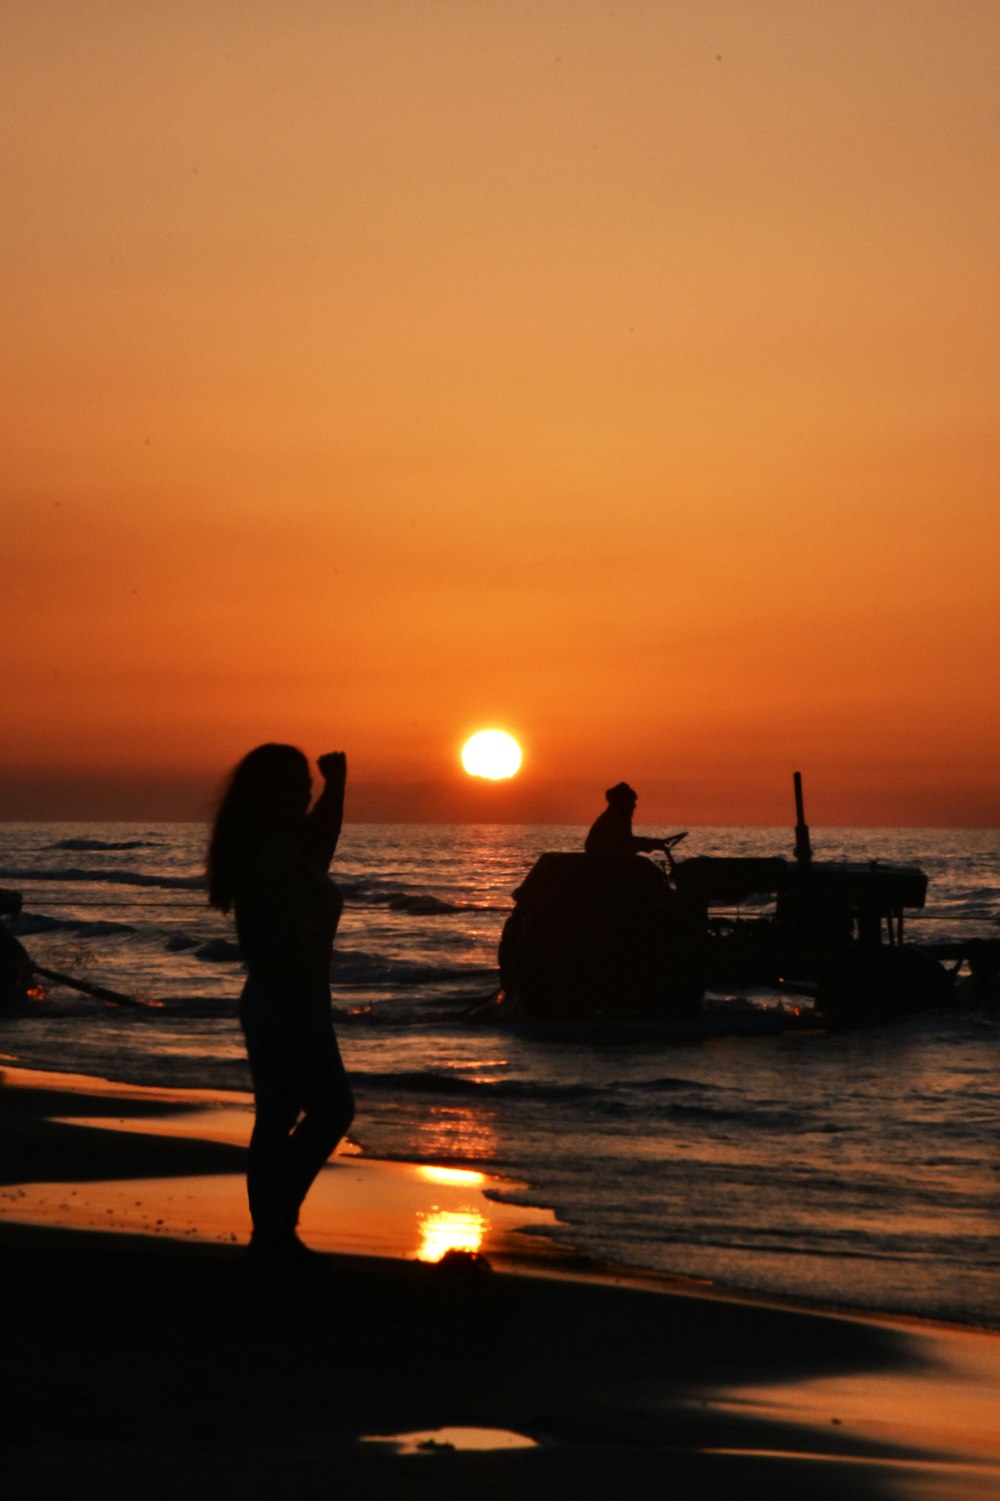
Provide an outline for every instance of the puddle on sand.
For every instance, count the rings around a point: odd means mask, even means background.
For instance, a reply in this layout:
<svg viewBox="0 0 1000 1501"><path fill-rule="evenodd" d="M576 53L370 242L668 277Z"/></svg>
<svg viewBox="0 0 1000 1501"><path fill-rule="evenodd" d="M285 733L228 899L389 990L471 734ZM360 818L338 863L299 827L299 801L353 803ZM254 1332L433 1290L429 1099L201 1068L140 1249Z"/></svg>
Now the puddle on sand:
<svg viewBox="0 0 1000 1501"><path fill-rule="evenodd" d="M523 1435L509 1430L466 1427L447 1427L434 1430L393 1434L367 1435L362 1438L363 1443L392 1445L397 1453L405 1455L455 1451L491 1451L532 1448L537 1447L536 1441Z"/></svg>

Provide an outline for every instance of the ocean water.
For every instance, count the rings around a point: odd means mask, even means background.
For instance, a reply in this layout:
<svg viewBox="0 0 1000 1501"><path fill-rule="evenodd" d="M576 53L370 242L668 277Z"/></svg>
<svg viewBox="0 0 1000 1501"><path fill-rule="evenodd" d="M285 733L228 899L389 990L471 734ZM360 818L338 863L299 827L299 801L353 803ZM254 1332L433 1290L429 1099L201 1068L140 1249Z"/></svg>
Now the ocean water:
<svg viewBox="0 0 1000 1501"><path fill-rule="evenodd" d="M560 1239L588 1254L628 1266L701 1277L735 1289L1000 1327L1000 1018L956 1010L929 1012L889 1026L833 1035L820 1030L683 1042L647 1036L597 1039L583 1028L554 1040L501 1020L476 1004L497 989L496 947L513 891L541 851L580 848L583 830L563 827L347 826L333 869L347 899L332 976L341 1046L359 1098L353 1137L370 1156L476 1167L511 1179L510 1199L554 1210ZM235 1009L243 975L230 923L207 907L200 882L206 831L199 825L0 825L0 884L23 890L25 910L14 927L36 962L156 1003L116 1008L56 985L26 1013L0 1017L0 1054L23 1065L95 1074L128 1082L242 1091L250 1086ZM909 937L942 940L1000 936L1000 836L994 831L813 830L818 858L874 858L920 864L931 878L927 910L909 919ZM691 830L684 854L791 854L788 829ZM782 1004L772 993L750 996L761 1006Z"/></svg>

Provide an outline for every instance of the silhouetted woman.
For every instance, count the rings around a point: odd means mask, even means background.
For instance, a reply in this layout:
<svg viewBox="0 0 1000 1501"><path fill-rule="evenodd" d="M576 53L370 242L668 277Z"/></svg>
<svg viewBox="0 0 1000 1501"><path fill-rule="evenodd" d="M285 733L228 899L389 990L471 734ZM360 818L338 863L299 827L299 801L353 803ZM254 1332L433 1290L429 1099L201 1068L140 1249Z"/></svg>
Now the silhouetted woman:
<svg viewBox="0 0 1000 1501"><path fill-rule="evenodd" d="M208 851L209 902L224 913L234 909L236 930L248 974L239 1008L253 1080L256 1114L249 1150L248 1193L253 1228L251 1251L261 1255L282 1257L306 1251L296 1234L299 1209L312 1182L350 1125L355 1107L332 1024L329 965L343 900L327 873L341 831L347 759L340 751L319 757L318 766L326 786L310 813L312 783L307 758L293 746L265 743L249 753L235 768L218 810Z"/></svg>

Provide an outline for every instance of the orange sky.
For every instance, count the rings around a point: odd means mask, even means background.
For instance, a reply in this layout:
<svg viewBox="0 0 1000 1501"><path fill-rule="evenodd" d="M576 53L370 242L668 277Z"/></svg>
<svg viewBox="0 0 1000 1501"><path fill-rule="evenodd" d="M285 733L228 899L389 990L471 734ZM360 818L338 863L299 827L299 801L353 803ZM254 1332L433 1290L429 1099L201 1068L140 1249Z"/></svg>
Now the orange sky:
<svg viewBox="0 0 1000 1501"><path fill-rule="evenodd" d="M994 0L757 0L623 0L502 0L198 0L9 0L0 76L6 107L2 492L5 509L0 817L202 817L227 767L263 738L350 753L350 817L589 820L621 776L640 788L640 822L789 822L791 770L802 769L813 823L1000 824L1000 558L997 495L1000 11ZM523 741L525 770L505 788L468 781L456 762L464 735L492 724Z"/></svg>

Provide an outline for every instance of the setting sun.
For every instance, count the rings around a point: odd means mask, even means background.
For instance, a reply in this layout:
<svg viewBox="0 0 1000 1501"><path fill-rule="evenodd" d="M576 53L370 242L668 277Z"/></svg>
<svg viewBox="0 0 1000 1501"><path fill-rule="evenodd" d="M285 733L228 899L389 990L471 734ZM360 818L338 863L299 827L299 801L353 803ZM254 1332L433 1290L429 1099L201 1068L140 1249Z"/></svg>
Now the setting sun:
<svg viewBox="0 0 1000 1501"><path fill-rule="evenodd" d="M496 729L479 731L465 743L461 754L462 764L468 774L492 780L500 780L513 777L521 767L522 753L517 741L507 733Z"/></svg>

